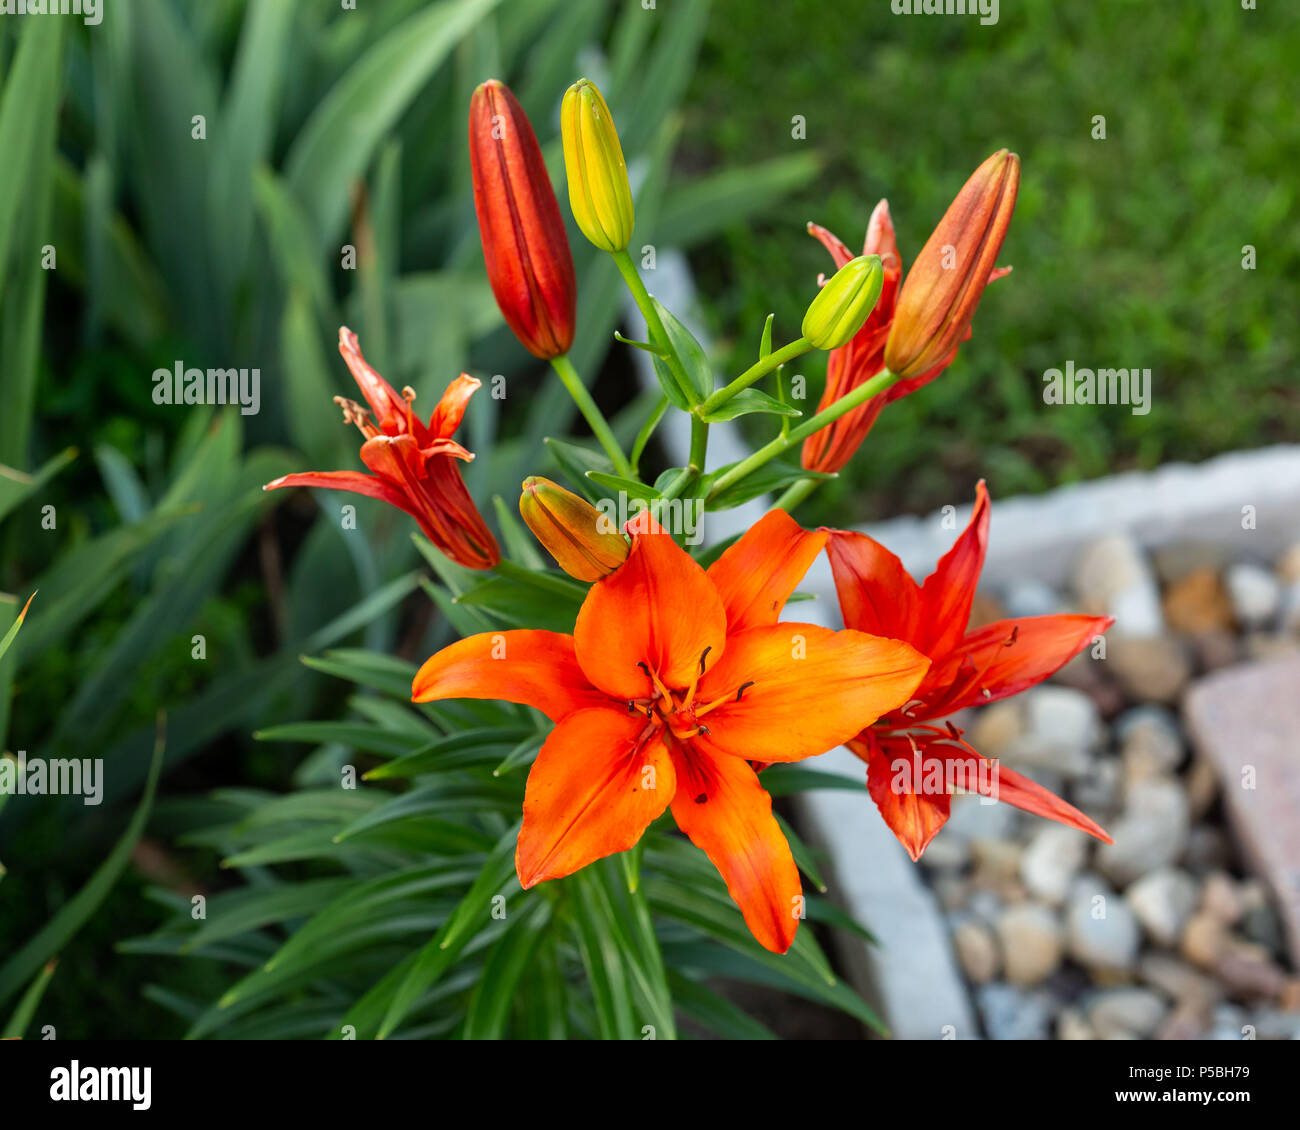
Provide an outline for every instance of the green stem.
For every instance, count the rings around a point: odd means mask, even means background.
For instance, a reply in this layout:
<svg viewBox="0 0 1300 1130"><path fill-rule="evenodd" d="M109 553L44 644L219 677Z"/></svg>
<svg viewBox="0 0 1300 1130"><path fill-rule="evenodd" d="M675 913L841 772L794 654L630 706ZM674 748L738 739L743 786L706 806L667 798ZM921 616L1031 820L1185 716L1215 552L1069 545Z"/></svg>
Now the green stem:
<svg viewBox="0 0 1300 1130"><path fill-rule="evenodd" d="M595 436L621 475L631 477L634 473L609 425L580 378L566 354L551 359L551 364Z"/></svg>
<svg viewBox="0 0 1300 1130"><path fill-rule="evenodd" d="M765 375L788 361L805 353L814 347L805 337L800 337L759 360L747 370L721 389L717 390L704 401L699 410L701 414L713 413L721 406Z"/></svg>
<svg viewBox="0 0 1300 1130"><path fill-rule="evenodd" d="M589 587L577 581L560 577L553 574L536 572L519 565L507 559L502 559L492 570L500 576L523 583L548 593L581 600L587 596Z"/></svg>
<svg viewBox="0 0 1300 1130"><path fill-rule="evenodd" d="M666 500L675 498L682 494L689 485L701 475L704 470L706 457L709 425L696 416L691 415L691 436L689 462L664 490L661 497Z"/></svg>
<svg viewBox="0 0 1300 1130"><path fill-rule="evenodd" d="M790 513L820 486L825 480L814 478L805 478L791 485L774 504L774 508L781 509Z"/></svg>
<svg viewBox="0 0 1300 1130"><path fill-rule="evenodd" d="M710 492L712 496L733 485L774 458L855 408L887 390L901 378L888 370L883 370L852 391L783 436L779 436L734 466L715 481Z"/></svg>
<svg viewBox="0 0 1300 1130"><path fill-rule="evenodd" d="M654 301L647 290L627 250L610 253L646 322L652 340L666 352L665 360L680 390L688 403L695 404L696 394L667 332Z"/></svg>

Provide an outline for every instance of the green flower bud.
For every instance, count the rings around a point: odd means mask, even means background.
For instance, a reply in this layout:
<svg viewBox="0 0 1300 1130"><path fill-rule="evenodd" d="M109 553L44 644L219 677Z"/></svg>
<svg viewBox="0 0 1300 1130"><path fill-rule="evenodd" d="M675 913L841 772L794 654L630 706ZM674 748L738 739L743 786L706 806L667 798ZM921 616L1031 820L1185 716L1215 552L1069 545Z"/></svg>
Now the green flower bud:
<svg viewBox="0 0 1300 1130"><path fill-rule="evenodd" d="M883 278L882 262L878 255L863 255L849 261L826 282L808 308L802 323L802 335L816 348L829 351L841 347L850 341L863 326L880 296Z"/></svg>
<svg viewBox="0 0 1300 1130"><path fill-rule="evenodd" d="M564 96L561 109L561 128L571 210L582 233L597 247L611 253L625 250L631 238L634 221L633 202L621 145L610 111L598 88L590 80L582 79L569 88Z"/></svg>

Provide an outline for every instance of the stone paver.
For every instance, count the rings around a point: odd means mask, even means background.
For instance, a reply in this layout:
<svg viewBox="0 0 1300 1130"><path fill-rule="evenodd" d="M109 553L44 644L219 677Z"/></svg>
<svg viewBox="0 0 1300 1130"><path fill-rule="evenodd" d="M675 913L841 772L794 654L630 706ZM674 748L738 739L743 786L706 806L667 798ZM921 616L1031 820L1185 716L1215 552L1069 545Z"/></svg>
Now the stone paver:
<svg viewBox="0 0 1300 1130"><path fill-rule="evenodd" d="M1186 721L1201 754L1215 767L1221 784L1227 812L1251 864L1270 885L1282 915L1293 962L1300 965L1300 657L1293 657L1238 666L1216 673L1192 688L1185 702Z"/></svg>

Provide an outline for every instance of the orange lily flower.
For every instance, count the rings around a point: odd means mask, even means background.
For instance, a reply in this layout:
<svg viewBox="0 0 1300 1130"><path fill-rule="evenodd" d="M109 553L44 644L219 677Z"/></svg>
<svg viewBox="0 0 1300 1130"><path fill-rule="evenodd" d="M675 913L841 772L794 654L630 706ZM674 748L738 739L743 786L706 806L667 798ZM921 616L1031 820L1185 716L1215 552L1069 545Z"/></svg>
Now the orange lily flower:
<svg viewBox="0 0 1300 1130"><path fill-rule="evenodd" d="M905 282L888 202L881 199L870 216L863 253L880 255L884 268L884 283L879 301L862 329L847 345L831 352L819 412L888 367L904 379L806 439L802 449L802 466L809 471L839 472L860 446L884 407L932 381L952 363L960 343L971 337L971 318L986 285L1010 273L1011 267L993 268L1015 203L1019 169L1018 158L1004 150L986 160L964 186L925 245ZM827 229L810 222L807 230L829 250L837 269L854 257L843 242ZM958 260L951 270L944 267L944 253L951 245Z"/></svg>
<svg viewBox="0 0 1300 1130"><path fill-rule="evenodd" d="M264 491L299 486L342 490L385 501L415 518L423 533L450 559L472 569L490 569L500 561L499 548L465 487L455 460L472 461L474 455L450 437L461 421L469 399L482 383L465 373L451 382L426 426L413 411L414 391L405 387L400 395L364 360L356 335L345 326L339 330L339 348L370 409L343 397L333 398L343 409L345 422L355 424L366 439L360 450L361 459L373 474L350 471L294 473L265 484Z"/></svg>
<svg viewBox="0 0 1300 1130"><path fill-rule="evenodd" d="M948 818L953 785L994 796L1026 811L1078 828L1108 843L1111 838L1087 816L1031 780L981 755L962 738L963 731L951 723L935 724L958 710L1007 698L1044 681L1108 628L1113 618L1060 614L1000 621L968 633L966 629L987 546L990 505L987 490L981 480L971 521L930 577L919 586L894 554L866 535L831 529L827 546L844 622L852 629L905 640L930 657L932 663L913 700L889 714L845 744L868 765L867 786L884 819L915 861ZM997 792L983 784L992 777Z"/></svg>
<svg viewBox="0 0 1300 1130"><path fill-rule="evenodd" d="M516 854L517 873L523 888L568 875L598 859L633 847L647 827L669 807L678 826L714 862L756 939L770 951L786 952L798 926L801 886L790 848L771 811L771 801L750 762L793 762L828 751L908 699L920 682L928 662L906 643L807 624L777 622L785 601L825 543L825 534L805 531L780 510L760 520L706 572L644 512L626 524L632 543L626 563L593 585L577 617L574 635L528 630L487 633L460 640L428 659L413 680L413 701L468 697L500 699L537 707L556 724L529 772Z"/></svg>

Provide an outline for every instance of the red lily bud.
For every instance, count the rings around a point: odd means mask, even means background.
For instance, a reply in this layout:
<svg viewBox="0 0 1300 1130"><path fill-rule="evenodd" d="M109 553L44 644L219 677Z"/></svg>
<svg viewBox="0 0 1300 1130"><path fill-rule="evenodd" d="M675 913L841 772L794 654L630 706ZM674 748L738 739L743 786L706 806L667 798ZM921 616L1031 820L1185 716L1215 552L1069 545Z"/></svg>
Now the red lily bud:
<svg viewBox="0 0 1300 1130"><path fill-rule="evenodd" d="M573 341L576 315L576 277L565 228L535 134L521 106L506 85L494 79L480 85L472 96L469 119L469 142L475 203L488 277L499 308L514 334L529 351L545 360L567 353Z"/></svg>
<svg viewBox="0 0 1300 1130"><path fill-rule="evenodd" d="M975 308L992 273L1015 205L1019 180L1019 157L1003 149L989 157L966 182L923 248L903 284L883 359L888 369L906 379L927 372L950 356L968 335Z"/></svg>

